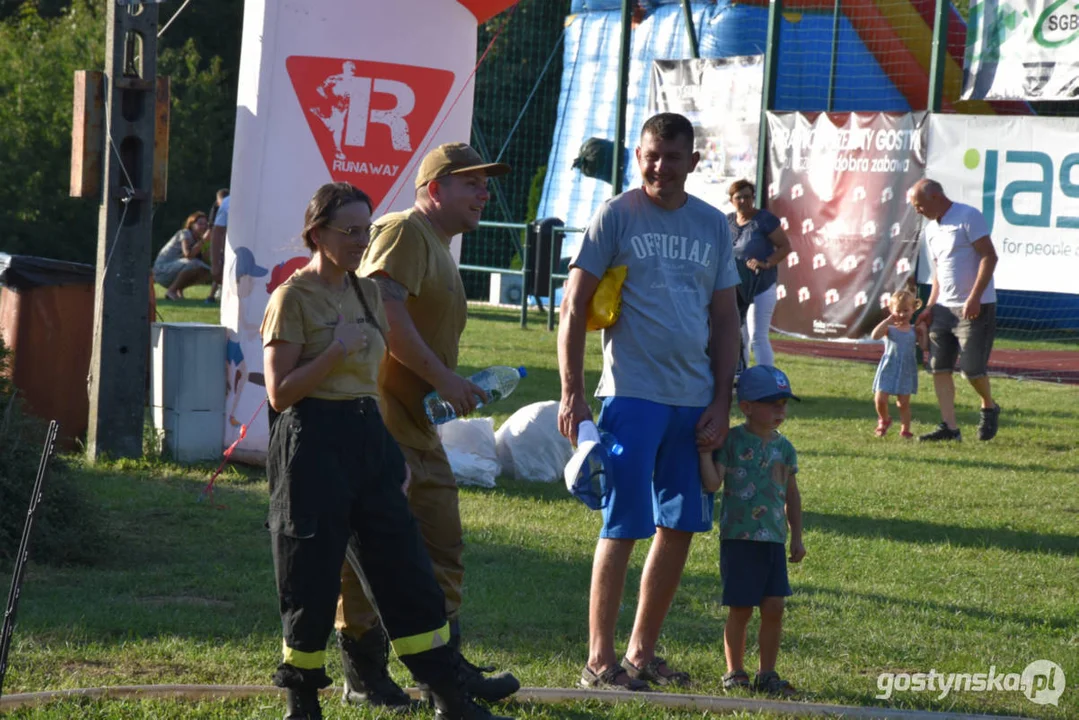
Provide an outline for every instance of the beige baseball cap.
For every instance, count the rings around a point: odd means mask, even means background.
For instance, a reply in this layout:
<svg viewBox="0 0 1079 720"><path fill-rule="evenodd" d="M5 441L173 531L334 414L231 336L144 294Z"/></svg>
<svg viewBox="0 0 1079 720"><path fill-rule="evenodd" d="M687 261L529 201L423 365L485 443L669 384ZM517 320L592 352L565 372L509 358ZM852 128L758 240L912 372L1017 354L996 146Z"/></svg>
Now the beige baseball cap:
<svg viewBox="0 0 1079 720"><path fill-rule="evenodd" d="M480 170L484 171L488 177L502 176L510 172L510 165L503 163L486 163L477 151L465 143L446 143L429 152L421 162L416 179L416 188L423 187L433 180L446 175L463 173Z"/></svg>

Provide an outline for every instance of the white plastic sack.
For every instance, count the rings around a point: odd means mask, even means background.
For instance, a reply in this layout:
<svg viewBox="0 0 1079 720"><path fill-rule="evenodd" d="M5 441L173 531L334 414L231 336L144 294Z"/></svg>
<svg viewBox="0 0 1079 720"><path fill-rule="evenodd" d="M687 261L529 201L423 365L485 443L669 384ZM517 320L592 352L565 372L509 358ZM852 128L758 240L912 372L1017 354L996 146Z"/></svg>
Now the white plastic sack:
<svg viewBox="0 0 1079 720"><path fill-rule="evenodd" d="M493 419L488 417L474 419L458 418L438 426L438 431L458 485L475 485L489 488L494 487L496 478L500 471L500 465L497 455Z"/></svg>
<svg viewBox="0 0 1079 720"><path fill-rule="evenodd" d="M552 482L561 481L564 467L574 451L569 441L558 432L558 403L554 401L544 401L531 404L521 408L505 421L495 434L497 456L501 464L503 474L530 481Z"/></svg>

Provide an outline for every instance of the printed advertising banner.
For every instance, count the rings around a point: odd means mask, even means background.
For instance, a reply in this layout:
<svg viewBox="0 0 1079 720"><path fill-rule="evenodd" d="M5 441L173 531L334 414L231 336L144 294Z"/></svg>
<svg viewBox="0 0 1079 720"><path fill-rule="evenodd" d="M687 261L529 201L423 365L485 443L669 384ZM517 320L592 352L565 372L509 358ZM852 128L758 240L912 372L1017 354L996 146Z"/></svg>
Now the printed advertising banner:
<svg viewBox="0 0 1079 720"><path fill-rule="evenodd" d="M791 335L830 339L863 339L882 318L881 310L891 292L904 285L915 269L920 221L907 200L907 193L924 174L926 142L925 113L899 114L817 113L769 113L769 168L768 209L779 217L794 249L780 267L773 327Z"/></svg>
<svg viewBox="0 0 1079 720"><path fill-rule="evenodd" d="M513 0L306 0L302 2L245 1L244 20L221 320L228 328L226 422L225 446L238 439L241 427L255 418L233 457L263 461L269 435L265 407L255 415L265 396L259 327L270 293L310 258L300 238L305 208L314 191L325 182L347 181L367 192L374 202L374 217L412 205L417 167L426 151L446 141L469 141L473 95L471 76L476 60L477 22L483 22L513 4Z"/></svg>
<svg viewBox="0 0 1079 720"><path fill-rule="evenodd" d="M970 5L965 56L963 99L1069 100L1079 98L1079 12L1075 3L1062 0L981 0Z"/></svg>
<svg viewBox="0 0 1079 720"><path fill-rule="evenodd" d="M695 148L702 156L697 168L687 179L687 191L726 212L733 211L727 193L730 183L739 178L753 179L756 173L763 76L763 55L683 60L658 60L653 63L649 93L648 116L661 112L677 112L690 119L695 129Z"/></svg>
<svg viewBox="0 0 1079 720"><path fill-rule="evenodd" d="M962 116L958 115L932 115L929 124L929 150L927 176L941 183L950 199L974 206L983 212L999 259L993 278L997 289L1075 293L1079 283L1079 143L1079 118Z"/></svg>

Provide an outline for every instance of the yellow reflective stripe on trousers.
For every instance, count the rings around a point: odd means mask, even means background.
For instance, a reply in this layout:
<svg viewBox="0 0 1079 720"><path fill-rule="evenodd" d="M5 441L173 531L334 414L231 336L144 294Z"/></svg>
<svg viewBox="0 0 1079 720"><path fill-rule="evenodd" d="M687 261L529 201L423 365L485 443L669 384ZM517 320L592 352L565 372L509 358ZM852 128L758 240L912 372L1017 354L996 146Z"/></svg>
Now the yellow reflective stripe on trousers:
<svg viewBox="0 0 1079 720"><path fill-rule="evenodd" d="M397 655L400 656L420 653L446 645L450 637L449 622L434 631L391 640L391 645Z"/></svg>
<svg viewBox="0 0 1079 720"><path fill-rule="evenodd" d="M324 650L313 652L305 652L288 647L286 641L283 640L282 644L283 650L283 662L300 669L309 670L316 669L324 667L326 654Z"/></svg>

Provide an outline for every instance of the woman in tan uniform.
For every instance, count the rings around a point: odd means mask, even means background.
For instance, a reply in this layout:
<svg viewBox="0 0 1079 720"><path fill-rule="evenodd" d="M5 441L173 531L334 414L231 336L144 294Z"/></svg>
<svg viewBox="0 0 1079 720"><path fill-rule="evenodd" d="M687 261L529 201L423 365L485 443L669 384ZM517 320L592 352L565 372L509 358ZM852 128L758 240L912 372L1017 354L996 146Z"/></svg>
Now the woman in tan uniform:
<svg viewBox="0 0 1079 720"><path fill-rule="evenodd" d="M302 236L312 255L310 262L272 293L262 325L266 386L271 408L267 471L270 487L269 525L284 637L283 659L274 675L274 684L288 689L288 720L321 720L317 691L331 683L325 672L325 644L332 627L345 553L370 587L393 647L417 680L429 686L436 705L436 717L445 720L496 720L487 709L474 703L464 689L459 652L450 646L444 598L402 489L407 477L403 455L382 422L377 403L377 377L385 349L385 314L375 282L354 276L368 241L372 207L367 195L345 182L322 185L308 204Z"/></svg>

